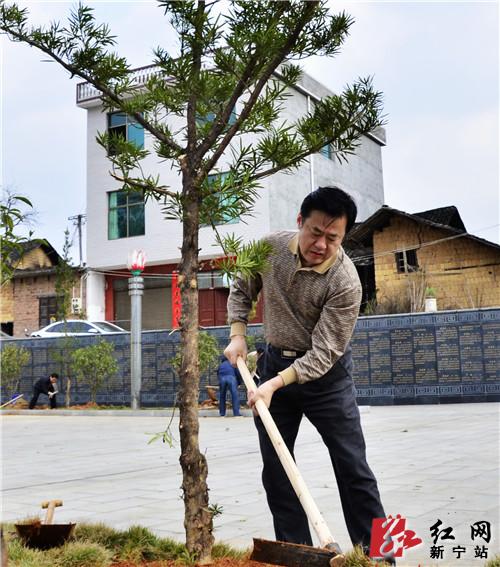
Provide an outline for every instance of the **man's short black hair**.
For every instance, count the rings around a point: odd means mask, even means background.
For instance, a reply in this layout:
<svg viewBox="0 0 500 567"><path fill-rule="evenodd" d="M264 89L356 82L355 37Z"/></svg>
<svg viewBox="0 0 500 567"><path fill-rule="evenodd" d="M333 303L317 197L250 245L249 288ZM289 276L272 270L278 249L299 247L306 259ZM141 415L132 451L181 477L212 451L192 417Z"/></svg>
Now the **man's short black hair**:
<svg viewBox="0 0 500 567"><path fill-rule="evenodd" d="M316 190L312 192L303 200L300 211L303 220L308 218L313 210L321 211L336 219L344 216L347 218L346 235L350 230L355 222L357 214L357 207L352 197L338 187L332 186L320 187Z"/></svg>
<svg viewBox="0 0 500 567"><path fill-rule="evenodd" d="M59 377L58 373L53 372L55 373L51 373L49 377L59 379Z"/></svg>

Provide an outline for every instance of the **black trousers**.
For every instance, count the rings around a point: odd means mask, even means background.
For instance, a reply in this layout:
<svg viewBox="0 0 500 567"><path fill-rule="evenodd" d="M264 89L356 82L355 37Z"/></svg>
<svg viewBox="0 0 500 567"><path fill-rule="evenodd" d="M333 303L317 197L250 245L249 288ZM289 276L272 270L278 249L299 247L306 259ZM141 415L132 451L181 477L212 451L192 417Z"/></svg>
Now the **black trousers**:
<svg viewBox="0 0 500 567"><path fill-rule="evenodd" d="M273 395L270 411L292 455L302 416L306 416L318 431L329 452L340 495L345 521L353 545L360 544L366 549L370 544L372 518L385 516L375 478L366 461L365 443L362 431L352 378L352 358L350 348L327 374L319 379L302 385L295 383L280 389ZM274 524L276 539L280 541L312 545L312 541L307 518L260 419L256 416L255 421L258 431L263 464L262 478ZM262 382L276 376L277 372L289 366L295 359L282 356L280 350L268 345L258 362L258 373Z"/></svg>
<svg viewBox="0 0 500 567"><path fill-rule="evenodd" d="M33 396L29 404L29 409L33 409L36 405L38 398L40 394L45 394L47 393L37 388L35 388L34 391ZM51 409L53 409L57 408L56 395L53 395L51 398L49 395L49 400Z"/></svg>

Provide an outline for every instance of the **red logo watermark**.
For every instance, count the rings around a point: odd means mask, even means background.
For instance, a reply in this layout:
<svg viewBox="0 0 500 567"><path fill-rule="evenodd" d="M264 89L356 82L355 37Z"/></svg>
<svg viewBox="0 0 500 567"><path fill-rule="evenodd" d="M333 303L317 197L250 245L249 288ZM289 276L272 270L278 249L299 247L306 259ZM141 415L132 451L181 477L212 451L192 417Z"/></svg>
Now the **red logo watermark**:
<svg viewBox="0 0 500 567"><path fill-rule="evenodd" d="M403 551L421 544L422 540L416 536L414 531L406 529L406 519L401 517L398 513L394 519L390 514L387 518L374 518L372 521L372 528L370 550L369 557L376 558L383 558L388 556L399 558L403 556Z"/></svg>

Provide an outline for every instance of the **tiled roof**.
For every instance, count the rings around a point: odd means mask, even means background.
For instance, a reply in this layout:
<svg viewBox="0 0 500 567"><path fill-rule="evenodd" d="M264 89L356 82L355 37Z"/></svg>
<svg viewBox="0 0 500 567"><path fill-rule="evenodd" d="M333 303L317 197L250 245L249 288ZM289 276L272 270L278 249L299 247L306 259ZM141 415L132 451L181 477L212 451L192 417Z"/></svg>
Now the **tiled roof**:
<svg viewBox="0 0 500 567"><path fill-rule="evenodd" d="M41 248L49 258L53 266L58 265L61 259L60 255L58 253L52 246L49 242L43 239L36 239L20 243L20 250L14 250L11 255L9 259L9 263L16 264L19 259L26 254L34 249Z"/></svg>
<svg viewBox="0 0 500 567"><path fill-rule="evenodd" d="M453 228L462 232L466 232L465 226L456 207L454 206L448 206L429 210L427 211L417 213L413 213L413 215L440 225Z"/></svg>
<svg viewBox="0 0 500 567"><path fill-rule="evenodd" d="M476 236L467 233L464 226L457 209L453 206L440 208L413 214L407 213L384 205L363 222L356 224L346 237L343 245L345 249L352 252L351 258L356 264L357 250L364 248L369 249L372 245L372 235L375 230L381 230L390 224L392 217L396 216L431 227L438 228L445 230L452 236L462 237L479 243L500 251L500 245Z"/></svg>

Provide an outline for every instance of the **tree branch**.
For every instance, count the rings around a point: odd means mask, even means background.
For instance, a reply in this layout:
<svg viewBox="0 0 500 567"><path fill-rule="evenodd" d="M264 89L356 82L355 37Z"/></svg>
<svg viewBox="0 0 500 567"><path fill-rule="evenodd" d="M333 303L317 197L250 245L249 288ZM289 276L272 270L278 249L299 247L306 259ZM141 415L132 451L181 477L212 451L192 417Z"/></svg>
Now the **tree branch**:
<svg viewBox="0 0 500 567"><path fill-rule="evenodd" d="M30 36L3 26L0 29L21 41L26 43L31 46L36 48L45 53L53 59L69 72L71 76L79 76L100 91L120 108L123 100L110 89L99 81L95 80L92 76L80 70L63 59L50 49L46 47L42 44L30 38ZM157 129L145 119L141 113L134 112L132 115L143 127L155 137L174 151L180 154L184 150L176 142Z"/></svg>
<svg viewBox="0 0 500 567"><path fill-rule="evenodd" d="M124 184L130 185L138 189L150 192L156 192L162 195L167 196L173 198L177 198L178 194L168 190L165 186L157 187L151 188L148 184L141 181L136 178L123 177L116 174L110 171L110 176L121 183Z"/></svg>
<svg viewBox="0 0 500 567"><path fill-rule="evenodd" d="M233 125L229 128L225 136L212 156L204 165L199 174L203 176L208 174L222 155L241 125L246 119L250 113L261 92L272 74L283 61L295 44L302 30L309 20L311 14L316 8L319 3L318 0L305 2L302 16L299 20L295 29L290 35L284 46L277 52L265 71L262 74L253 91L240 114ZM210 141L213 145L214 140Z"/></svg>
<svg viewBox="0 0 500 567"><path fill-rule="evenodd" d="M196 24L195 33L196 39L193 51L193 72L191 79L197 85L193 89L188 101L187 108L187 156L189 156L187 162L191 162L191 166L197 167L197 154L195 153L196 143L196 128L197 88L201 67L201 60L202 54L201 43L202 24L203 20L202 16L205 9L205 0L199 0L196 15Z"/></svg>

